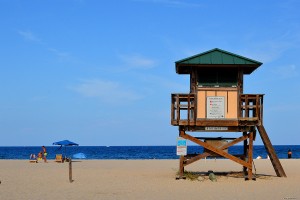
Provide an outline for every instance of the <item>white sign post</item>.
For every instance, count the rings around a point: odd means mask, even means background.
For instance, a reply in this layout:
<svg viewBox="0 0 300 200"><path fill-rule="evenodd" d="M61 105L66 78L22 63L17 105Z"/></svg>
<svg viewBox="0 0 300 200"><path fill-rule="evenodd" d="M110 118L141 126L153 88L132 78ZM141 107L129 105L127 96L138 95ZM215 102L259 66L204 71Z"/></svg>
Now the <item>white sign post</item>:
<svg viewBox="0 0 300 200"><path fill-rule="evenodd" d="M177 140L177 155L182 156L187 155L187 140L181 137L178 137Z"/></svg>

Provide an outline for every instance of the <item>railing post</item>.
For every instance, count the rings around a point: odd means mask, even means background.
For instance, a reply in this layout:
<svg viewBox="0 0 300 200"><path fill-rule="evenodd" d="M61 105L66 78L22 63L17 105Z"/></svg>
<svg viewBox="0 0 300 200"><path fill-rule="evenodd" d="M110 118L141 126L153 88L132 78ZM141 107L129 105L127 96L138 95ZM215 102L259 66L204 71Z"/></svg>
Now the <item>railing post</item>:
<svg viewBox="0 0 300 200"><path fill-rule="evenodd" d="M261 118L260 122L261 120L261 125L263 125L263 95L261 95L260 102L260 120Z"/></svg>
<svg viewBox="0 0 300 200"><path fill-rule="evenodd" d="M180 105L179 96L177 93L176 98L176 115L177 119L176 120L179 125L180 115Z"/></svg>
<svg viewBox="0 0 300 200"><path fill-rule="evenodd" d="M190 125L190 94L188 94L188 98L187 99L188 103L187 110L187 115L188 125Z"/></svg>
<svg viewBox="0 0 300 200"><path fill-rule="evenodd" d="M175 119L175 95L173 94L171 94L171 124Z"/></svg>
<svg viewBox="0 0 300 200"><path fill-rule="evenodd" d="M246 99L245 95L241 94L243 95L240 95L240 111L239 109L240 113L239 115L241 115L238 117L244 118L245 117L245 113L244 109L245 111L245 106L247 106L243 103L245 103L245 97Z"/></svg>
<svg viewBox="0 0 300 200"><path fill-rule="evenodd" d="M193 114L192 112L193 118L193 122L196 123L196 118L197 114L196 116L197 110L197 105L196 96L194 93L193 104L193 112L192 110Z"/></svg>
<svg viewBox="0 0 300 200"><path fill-rule="evenodd" d="M255 99L256 103L255 111L254 115L255 113L255 117L257 117L259 121L261 119L260 116L260 100L259 95L256 95L256 101Z"/></svg>
<svg viewBox="0 0 300 200"><path fill-rule="evenodd" d="M174 125L180 125L184 124L187 125L191 125L191 120L193 120L192 122L195 122L196 120L195 101L195 95L192 93L188 93L190 94L172 94L171 97L172 98L171 103L171 124Z"/></svg>
<svg viewBox="0 0 300 200"><path fill-rule="evenodd" d="M249 106L249 102L248 95L245 95L245 117L248 118L249 116L249 108L248 110Z"/></svg>

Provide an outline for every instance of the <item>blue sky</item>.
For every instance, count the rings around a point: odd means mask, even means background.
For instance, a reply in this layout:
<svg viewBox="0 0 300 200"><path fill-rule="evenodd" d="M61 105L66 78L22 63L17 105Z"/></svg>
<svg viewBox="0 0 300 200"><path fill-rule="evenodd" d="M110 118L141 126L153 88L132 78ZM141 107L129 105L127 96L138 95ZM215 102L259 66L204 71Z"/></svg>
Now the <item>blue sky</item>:
<svg viewBox="0 0 300 200"><path fill-rule="evenodd" d="M215 48L220 48L264 63L260 68L244 79L244 93L265 94L264 103L264 124L273 144L299 144L300 139L298 126L300 107L299 55L300 51L300 1L284 1L278 0L268 1L154 0L113 0L107 1L86 0L0 0L0 80L0 131L1 137L0 146L29 145L51 145L54 141L69 139L82 145L175 145L179 127L170 126L170 93L189 93L189 76L175 74L175 63L173 62ZM258 136L256 144L262 144Z"/></svg>

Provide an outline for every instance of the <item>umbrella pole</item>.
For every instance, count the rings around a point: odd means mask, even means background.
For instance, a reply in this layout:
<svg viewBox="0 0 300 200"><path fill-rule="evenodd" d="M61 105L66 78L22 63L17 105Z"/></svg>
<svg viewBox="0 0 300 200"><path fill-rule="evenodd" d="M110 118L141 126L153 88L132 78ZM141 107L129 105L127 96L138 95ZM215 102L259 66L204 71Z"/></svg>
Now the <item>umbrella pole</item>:
<svg viewBox="0 0 300 200"><path fill-rule="evenodd" d="M69 182L72 183L73 182L72 177L72 161L70 157L69 160Z"/></svg>

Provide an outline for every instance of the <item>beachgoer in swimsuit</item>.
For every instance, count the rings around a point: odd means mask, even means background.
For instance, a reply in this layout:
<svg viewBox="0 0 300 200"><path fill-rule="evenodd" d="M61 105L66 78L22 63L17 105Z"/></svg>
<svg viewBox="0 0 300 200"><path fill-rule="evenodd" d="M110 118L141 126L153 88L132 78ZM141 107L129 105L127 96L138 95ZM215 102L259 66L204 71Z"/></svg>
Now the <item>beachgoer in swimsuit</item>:
<svg viewBox="0 0 300 200"><path fill-rule="evenodd" d="M38 155L38 161L41 161L43 156L42 152L39 152Z"/></svg>
<svg viewBox="0 0 300 200"><path fill-rule="evenodd" d="M46 159L47 155L47 152L45 146L42 146L43 152L44 163L45 162L47 162L47 157Z"/></svg>
<svg viewBox="0 0 300 200"><path fill-rule="evenodd" d="M290 148L288 151L288 159L292 158L292 152Z"/></svg>

